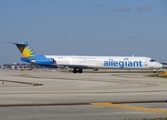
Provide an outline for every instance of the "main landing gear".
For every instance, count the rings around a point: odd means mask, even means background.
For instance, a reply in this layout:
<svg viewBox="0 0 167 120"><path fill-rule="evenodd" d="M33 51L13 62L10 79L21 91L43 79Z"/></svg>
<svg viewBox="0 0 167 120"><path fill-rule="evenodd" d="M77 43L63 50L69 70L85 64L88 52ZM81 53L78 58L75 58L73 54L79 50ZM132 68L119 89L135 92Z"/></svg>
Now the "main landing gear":
<svg viewBox="0 0 167 120"><path fill-rule="evenodd" d="M78 69L74 68L73 73L78 73L76 72L81 73L84 71L82 69Z"/></svg>

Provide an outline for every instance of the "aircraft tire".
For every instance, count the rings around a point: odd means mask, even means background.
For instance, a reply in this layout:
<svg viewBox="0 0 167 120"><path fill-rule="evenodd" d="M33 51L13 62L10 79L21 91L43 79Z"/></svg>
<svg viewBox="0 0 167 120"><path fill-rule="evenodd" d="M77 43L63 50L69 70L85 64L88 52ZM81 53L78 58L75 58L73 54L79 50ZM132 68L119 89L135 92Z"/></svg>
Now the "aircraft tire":
<svg viewBox="0 0 167 120"><path fill-rule="evenodd" d="M74 68L73 73L77 73L78 72L76 68L75 70Z"/></svg>
<svg viewBox="0 0 167 120"><path fill-rule="evenodd" d="M82 73L83 71L84 70L80 69L79 68L78 73Z"/></svg>

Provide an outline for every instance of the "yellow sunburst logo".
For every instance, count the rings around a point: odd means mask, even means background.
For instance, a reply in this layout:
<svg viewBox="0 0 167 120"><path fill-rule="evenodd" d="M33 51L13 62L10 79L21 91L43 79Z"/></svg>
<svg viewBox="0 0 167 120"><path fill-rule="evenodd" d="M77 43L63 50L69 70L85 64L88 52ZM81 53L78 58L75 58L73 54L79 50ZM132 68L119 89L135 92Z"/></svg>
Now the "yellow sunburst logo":
<svg viewBox="0 0 167 120"><path fill-rule="evenodd" d="M33 56L33 51L29 46L21 45L17 45L17 46L21 53L24 57Z"/></svg>

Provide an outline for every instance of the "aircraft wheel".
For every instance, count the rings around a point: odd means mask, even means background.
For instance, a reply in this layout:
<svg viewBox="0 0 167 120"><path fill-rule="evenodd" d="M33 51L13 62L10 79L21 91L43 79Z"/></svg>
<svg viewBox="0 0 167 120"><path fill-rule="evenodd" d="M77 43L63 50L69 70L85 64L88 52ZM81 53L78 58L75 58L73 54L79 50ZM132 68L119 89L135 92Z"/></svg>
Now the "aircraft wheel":
<svg viewBox="0 0 167 120"><path fill-rule="evenodd" d="M77 73L77 69L75 69L74 68L73 73Z"/></svg>
<svg viewBox="0 0 167 120"><path fill-rule="evenodd" d="M81 69L79 69L78 72L81 73L84 71Z"/></svg>

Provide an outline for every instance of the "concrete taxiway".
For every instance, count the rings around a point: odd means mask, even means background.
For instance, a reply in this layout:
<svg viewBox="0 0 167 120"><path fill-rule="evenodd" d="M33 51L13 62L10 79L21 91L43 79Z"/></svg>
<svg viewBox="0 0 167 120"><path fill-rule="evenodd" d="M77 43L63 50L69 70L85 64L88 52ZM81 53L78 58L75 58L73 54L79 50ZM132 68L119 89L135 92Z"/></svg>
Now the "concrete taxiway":
<svg viewBox="0 0 167 120"><path fill-rule="evenodd" d="M75 74L67 72L53 72L36 70L30 71L4 70L0 70L0 115L3 120L14 119L20 120L23 119L27 120L32 119L40 120L59 119L59 120L72 119L83 120L88 119L92 120L93 119L99 120L104 119L108 120L112 119L117 120L122 120L126 118L132 119L153 118L161 118L159 117L167 118L167 107L165 102L167 98L167 79L160 78L146 77L147 74L143 73L91 73Z"/></svg>

